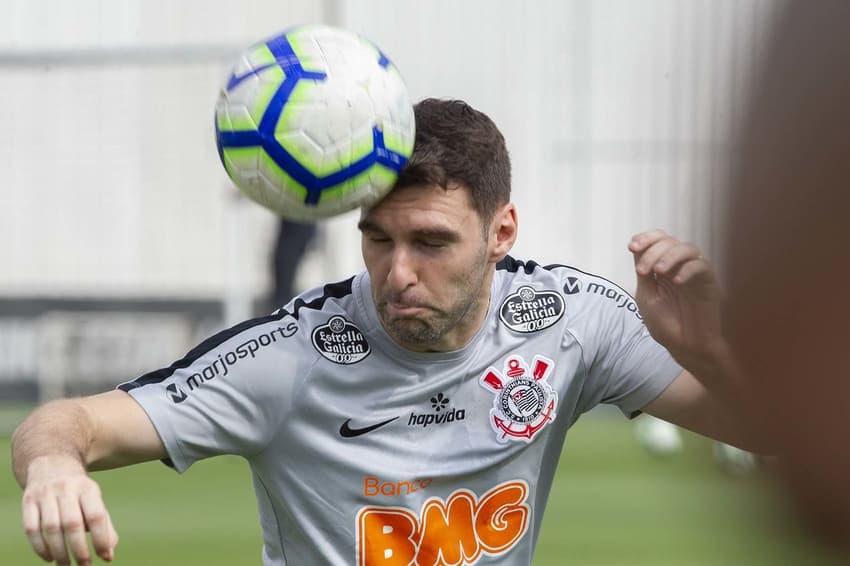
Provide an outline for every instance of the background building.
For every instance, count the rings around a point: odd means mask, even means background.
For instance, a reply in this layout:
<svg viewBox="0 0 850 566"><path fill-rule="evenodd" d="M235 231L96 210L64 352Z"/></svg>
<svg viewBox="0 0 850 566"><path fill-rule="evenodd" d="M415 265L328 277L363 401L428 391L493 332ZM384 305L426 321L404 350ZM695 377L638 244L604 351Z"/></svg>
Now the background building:
<svg viewBox="0 0 850 566"><path fill-rule="evenodd" d="M717 254L719 213L730 148L750 65L758 56L776 6L768 0L703 0L495 2L284 1L160 0L5 0L0 30L0 75L2 82L0 168L5 174L0 196L0 385L7 397L33 397L39 380L44 398L86 382L107 385L174 358L205 332L249 316L270 285L269 255L274 235L273 215L237 195L218 160L211 127L214 102L236 54L249 44L297 23L324 21L355 29L373 39L399 65L414 100L429 96L463 98L490 115L504 131L514 164L514 196L519 206L521 235L514 255L548 263L565 263L606 276L631 291L633 280L626 242L637 231L658 225ZM323 223L318 245L297 277L301 287L345 277L361 267L355 212Z"/></svg>

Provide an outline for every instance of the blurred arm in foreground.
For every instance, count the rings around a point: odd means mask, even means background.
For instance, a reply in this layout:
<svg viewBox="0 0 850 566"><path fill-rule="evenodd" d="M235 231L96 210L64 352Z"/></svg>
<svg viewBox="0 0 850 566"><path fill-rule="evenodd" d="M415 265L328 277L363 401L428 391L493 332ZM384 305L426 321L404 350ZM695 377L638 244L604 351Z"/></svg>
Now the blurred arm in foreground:
<svg viewBox="0 0 850 566"><path fill-rule="evenodd" d="M751 407L751 425L773 439L777 452L779 470L804 517L823 535L850 553L850 457L846 435L850 427L850 353L847 326L850 315L850 296L846 289L850 274L850 104L850 3L843 0L825 0L817 2L789 2L773 34L766 62L757 70L733 174L726 246L729 297L726 316L731 343L746 372L753 397L760 401Z"/></svg>

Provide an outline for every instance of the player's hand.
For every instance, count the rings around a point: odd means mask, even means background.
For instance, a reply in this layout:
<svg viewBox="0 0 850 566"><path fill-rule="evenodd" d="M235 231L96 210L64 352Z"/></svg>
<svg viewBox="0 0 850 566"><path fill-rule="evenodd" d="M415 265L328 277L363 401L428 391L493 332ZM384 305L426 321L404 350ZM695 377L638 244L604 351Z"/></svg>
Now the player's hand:
<svg viewBox="0 0 850 566"><path fill-rule="evenodd" d="M721 293L713 268L695 245L679 241L662 230L654 230L634 235L627 248L633 253L637 279L636 300L645 323L652 336L669 351L680 364L690 369L710 359L725 347L720 321Z"/></svg>
<svg viewBox="0 0 850 566"><path fill-rule="evenodd" d="M90 531L93 547L98 556L107 561L113 560L118 537L103 501L98 484L88 476L82 464L70 456L51 456L37 458L31 462L27 472L27 479L22 502L23 527L35 552L46 561L68 566L74 561L81 566L89 566L93 561L87 540L86 531Z"/></svg>

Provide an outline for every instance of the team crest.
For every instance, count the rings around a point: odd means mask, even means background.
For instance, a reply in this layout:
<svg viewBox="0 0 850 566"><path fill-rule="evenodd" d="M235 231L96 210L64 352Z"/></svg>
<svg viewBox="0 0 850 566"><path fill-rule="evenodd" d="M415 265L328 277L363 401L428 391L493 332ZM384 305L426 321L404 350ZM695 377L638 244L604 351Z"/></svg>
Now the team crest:
<svg viewBox="0 0 850 566"><path fill-rule="evenodd" d="M495 394L494 405L490 412L490 422L500 442L507 442L511 440L528 442L549 423L556 417L557 394L547 380L554 366L553 360L537 355L529 368L521 356L515 355L507 358L502 373L491 366L480 379L481 385Z"/></svg>
<svg viewBox="0 0 850 566"><path fill-rule="evenodd" d="M312 334L312 342L317 351L325 358L337 364L346 365L357 363L367 357L371 352L370 345L358 327L341 316L333 316L323 325L316 327Z"/></svg>
<svg viewBox="0 0 850 566"><path fill-rule="evenodd" d="M537 291L529 286L523 286L504 300L500 308L499 315L500 319L507 327L516 332L527 333L539 331L550 327L560 320L565 311L564 299L559 293L552 291Z"/></svg>

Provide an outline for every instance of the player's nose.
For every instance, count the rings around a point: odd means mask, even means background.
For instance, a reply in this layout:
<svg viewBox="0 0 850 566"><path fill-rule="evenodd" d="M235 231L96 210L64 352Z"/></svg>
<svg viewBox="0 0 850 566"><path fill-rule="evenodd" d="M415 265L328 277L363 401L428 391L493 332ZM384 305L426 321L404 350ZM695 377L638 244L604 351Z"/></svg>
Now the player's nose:
<svg viewBox="0 0 850 566"><path fill-rule="evenodd" d="M417 283L418 279L415 263L409 252L399 245L393 252L390 262L390 268L387 277L387 282L391 290L395 292L400 292Z"/></svg>

